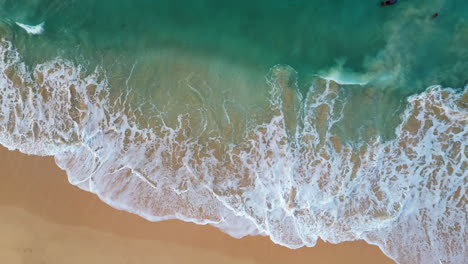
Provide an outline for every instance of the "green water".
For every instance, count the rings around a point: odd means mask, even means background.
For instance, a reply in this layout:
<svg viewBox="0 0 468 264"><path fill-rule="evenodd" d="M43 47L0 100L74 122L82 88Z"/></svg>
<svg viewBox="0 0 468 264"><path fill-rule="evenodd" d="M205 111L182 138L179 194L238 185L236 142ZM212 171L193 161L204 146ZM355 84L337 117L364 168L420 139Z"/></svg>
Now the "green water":
<svg viewBox="0 0 468 264"><path fill-rule="evenodd" d="M298 85L290 88L304 97L318 75L326 75L333 71L341 73L346 81L357 82L366 81L366 85L348 85L341 88L339 93L347 102L343 122L336 129L343 139L355 140L376 136L391 138L406 97L435 84L460 88L467 82L468 62L468 22L466 18L468 4L462 0L399 1L395 6L383 7L375 0L357 1L296 0L220 1L211 0L191 1L130 1L126 0L106 1L82 0L78 1L44 0L0 0L0 16L2 21L12 32L10 37L27 64L31 66L59 57L84 65L90 70L100 64L110 76L111 88L117 91L130 88L140 100L148 100L166 113L166 123L174 126L177 115L192 112L194 120L196 109L208 106L210 119L217 121L208 126L223 130L231 127L232 136L253 123L257 123L268 117L268 96L270 88L264 80L270 68L278 64L290 65L298 74ZM44 34L30 35L13 22L35 25L45 21ZM232 128L231 121L223 115L223 107L237 116L238 127ZM438 19L430 19L434 12L440 12Z"/></svg>

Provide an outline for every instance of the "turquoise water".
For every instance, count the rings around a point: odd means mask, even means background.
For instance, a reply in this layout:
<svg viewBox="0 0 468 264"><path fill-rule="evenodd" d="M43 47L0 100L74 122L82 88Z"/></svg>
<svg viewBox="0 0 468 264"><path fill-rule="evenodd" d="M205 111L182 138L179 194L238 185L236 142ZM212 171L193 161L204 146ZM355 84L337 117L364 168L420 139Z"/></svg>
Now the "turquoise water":
<svg viewBox="0 0 468 264"><path fill-rule="evenodd" d="M379 245L387 255L402 263L439 263L455 263L464 256L458 249L466 243L465 222L460 221L466 213L466 178L468 48L468 4L460 0L400 1L394 6L381 7L378 1L267 0L226 2L213 0L193 1L0 0L0 32L2 39L0 142L5 146L32 154L55 156L58 165L67 171L71 183L99 195L102 200L117 208L133 212L153 221L171 218L211 224L236 237L253 234L269 235L274 242L290 247L313 246L319 237L332 242L360 239ZM445 232L435 227L442 220ZM446 210L452 212L440 221Z"/></svg>
<svg viewBox="0 0 468 264"><path fill-rule="evenodd" d="M49 60L58 56L72 60L93 70L96 65L103 65L109 75L127 76L134 64L138 78L133 85L140 95L158 97L156 83L168 90L179 80L197 72L195 68L206 68L201 77L220 90L237 90L239 86L233 78L217 81L218 75L245 78L250 88L239 92L238 104L265 106L258 101L266 97L264 77L272 66L279 64L289 65L297 71L299 84L296 88L304 97L316 75L329 76L345 83L369 83L363 87L351 87L346 90L346 97L355 97L357 103L366 89L377 91L373 103L354 112L354 118L364 122L347 122L340 136L354 141L371 136L391 137L399 121L396 117L403 111L402 104L409 95L424 91L427 86L437 84L447 87L462 87L466 83L467 55L466 47L467 39L466 5L461 1L401 1L397 5L382 8L377 1L354 2L348 1L239 1L233 3L220 3L216 1L117 1L110 4L106 1L2 1L1 15L4 23L11 25L15 22L34 25L45 22L45 35L31 36L19 27L12 27L15 46L30 65ZM186 64L180 75L170 76L173 68L174 54L181 57L177 64ZM262 94L260 99L250 101L251 94ZM430 19L433 12L440 12L440 18ZM122 83L114 83L113 88L121 89ZM214 59L223 65L212 66ZM391 109L399 108L396 116ZM157 68L152 73L148 68ZM365 130L373 133L356 132ZM174 115L182 113L176 110Z"/></svg>
<svg viewBox="0 0 468 264"><path fill-rule="evenodd" d="M316 74L327 75L334 71L341 72L343 81L358 82L372 82L366 87L378 91L373 104L359 113L358 120L364 120L363 124L348 124L342 136L357 139L363 134L355 132L364 124L364 130L372 129L385 138L391 138L398 121L388 109L398 108L407 96L424 90L427 86L437 84L452 87L462 87L466 79L466 22L463 18L467 8L459 1L435 1L423 3L406 1L384 9L373 0L358 4L351 1L280 1L242 1L229 4L216 1L139 1L135 2L121 1L110 4L105 1L5 1L2 16L7 23L18 21L33 25L46 21L45 29L47 33L39 36L29 36L22 28L14 27L16 46L27 61L33 64L59 56L75 60L81 64L90 64L89 69L104 62L104 68L112 74L126 76L135 62L139 62L136 72L147 72L146 68L166 68L169 72L173 66L164 62L171 59L173 52L190 58L181 58L182 64L195 61L204 65L207 57L223 61L225 70L218 66L211 75L231 76L239 71L235 67L246 70L242 75L254 82L239 100L249 97L253 89L265 93L261 88L265 75L271 67L277 64L286 64L298 71L300 83L297 88L304 96ZM154 93L155 78L168 79L167 87L177 82L162 70L164 77L154 76L140 76L135 88L146 95ZM213 83L231 90L238 89L237 85L230 86L234 80ZM348 89L349 96L360 97L363 89L359 87ZM440 12L441 16L436 20L429 19L433 12ZM187 68L182 74L186 76L193 72ZM119 68L115 67L117 57ZM247 104L259 104L251 101Z"/></svg>

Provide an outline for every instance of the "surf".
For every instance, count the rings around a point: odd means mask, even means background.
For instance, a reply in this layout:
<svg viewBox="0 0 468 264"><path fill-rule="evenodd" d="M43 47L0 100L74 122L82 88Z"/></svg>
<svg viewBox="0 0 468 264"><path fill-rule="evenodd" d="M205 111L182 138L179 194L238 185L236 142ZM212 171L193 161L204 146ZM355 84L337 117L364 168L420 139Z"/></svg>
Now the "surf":
<svg viewBox="0 0 468 264"><path fill-rule="evenodd" d="M26 68L11 43L3 41L0 51L0 111L0 143L10 149L16 149L29 154L54 156L58 166L67 172L70 183L96 194L110 206L137 214L151 221L174 219L212 225L235 237L260 234L267 235L276 243L292 248L315 245L318 238L335 243L361 239L380 246L385 254L398 261L409 260L414 263L425 263L435 259L457 262L463 261L464 231L451 227L463 226L463 196L466 159L465 155L468 121L466 109L467 86L458 90L436 86L428 87L424 92L409 97L399 125L395 130L396 139L387 141L375 138L354 145L344 142L335 134L333 127L343 120L343 108L348 102L339 95L345 88L330 80L318 80L310 86L304 98L289 92L295 85L295 72L291 67L280 65L272 68L266 78L270 86L270 106L268 118L242 131L244 140L219 151L220 137L212 137L206 143L189 134L187 115L179 116L174 127L161 123L155 126L144 125L137 111L111 100L108 75L101 68L86 74L83 67L60 58L37 65L30 69ZM292 135L287 131L286 122L293 102L301 102L300 116ZM447 243L452 246L449 252L446 248Z"/></svg>

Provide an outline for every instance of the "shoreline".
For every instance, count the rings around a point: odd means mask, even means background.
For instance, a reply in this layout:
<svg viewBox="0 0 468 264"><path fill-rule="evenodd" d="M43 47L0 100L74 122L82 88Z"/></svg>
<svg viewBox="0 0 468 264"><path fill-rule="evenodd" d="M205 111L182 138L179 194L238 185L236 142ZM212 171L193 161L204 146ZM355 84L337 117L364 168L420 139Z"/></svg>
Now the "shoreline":
<svg viewBox="0 0 468 264"><path fill-rule="evenodd" d="M0 230L8 230L7 235L0 239L0 256L12 253L12 263L36 263L40 260L46 263L60 263L71 258L73 263L92 263L99 259L99 263L149 263L160 260L169 263L272 263L309 263L314 260L323 263L395 263L380 251L378 247L361 241L340 243L336 245L319 241L315 247L292 250L275 244L267 237L251 236L240 239L235 239L211 226L202 226L177 220L171 220L160 222L149 222L138 216L112 208L103 202L95 195L84 191L68 183L65 173L57 167L51 157L30 156L0 147L0 165L2 169L2 183L0 187ZM71 251L83 251L70 255L61 253ZM96 253L95 247L103 250ZM13 262L18 259L25 262Z"/></svg>

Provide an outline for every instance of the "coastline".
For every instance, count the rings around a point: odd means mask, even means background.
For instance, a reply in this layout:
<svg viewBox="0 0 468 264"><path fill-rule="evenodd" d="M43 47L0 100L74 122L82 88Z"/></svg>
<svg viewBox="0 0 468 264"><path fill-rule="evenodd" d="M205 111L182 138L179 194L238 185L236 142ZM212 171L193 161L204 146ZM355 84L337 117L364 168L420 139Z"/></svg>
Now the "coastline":
<svg viewBox="0 0 468 264"><path fill-rule="evenodd" d="M363 241L341 243L337 245L319 242L316 247L293 250L274 244L269 238L260 236L235 239L210 226L201 226L176 220L152 223L132 214L114 209L99 200L97 196L86 192L68 183L65 173L58 168L51 157L30 156L0 147L0 165L2 169L2 183L0 187L0 231L5 234L0 240L0 257L13 263L65 263L126 263L153 263L158 260L167 263L267 263L308 263L312 261L320 263L395 263L380 252L377 246L369 245Z"/></svg>

